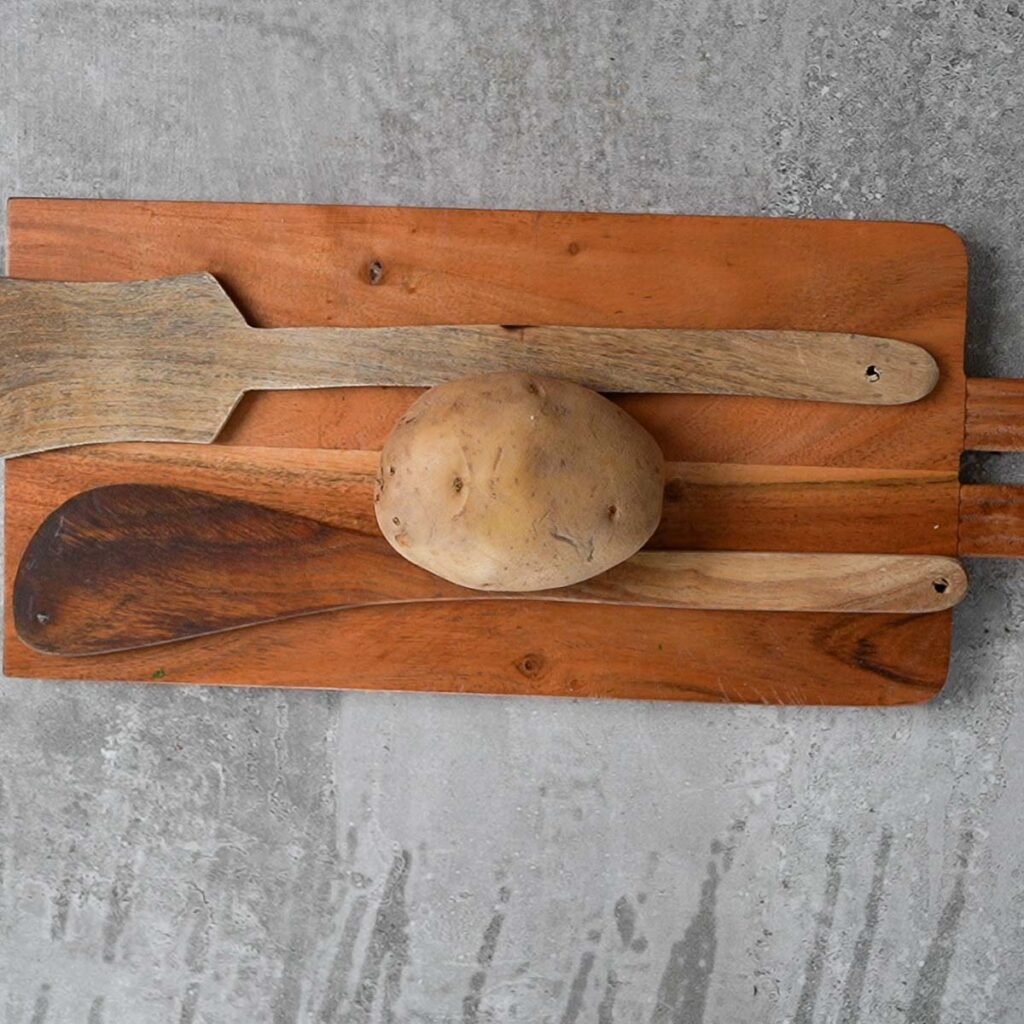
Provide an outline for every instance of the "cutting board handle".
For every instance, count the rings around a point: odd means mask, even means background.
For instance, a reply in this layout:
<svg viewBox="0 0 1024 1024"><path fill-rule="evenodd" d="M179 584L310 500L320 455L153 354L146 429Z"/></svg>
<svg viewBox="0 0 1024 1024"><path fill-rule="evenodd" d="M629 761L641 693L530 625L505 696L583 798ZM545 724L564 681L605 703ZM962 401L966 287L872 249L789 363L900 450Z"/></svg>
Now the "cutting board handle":
<svg viewBox="0 0 1024 1024"><path fill-rule="evenodd" d="M1024 557L1024 486L994 484L962 485L960 492L960 517L959 552L961 556L1011 558Z"/></svg>
<svg viewBox="0 0 1024 1024"><path fill-rule="evenodd" d="M965 451L1024 452L1024 379L968 378L966 392Z"/></svg>
<svg viewBox="0 0 1024 1024"><path fill-rule="evenodd" d="M997 484L970 484L960 486L959 554L963 556L1012 558L1024 557L1024 486ZM964 451L1009 452L1024 452L1024 379L967 378Z"/></svg>

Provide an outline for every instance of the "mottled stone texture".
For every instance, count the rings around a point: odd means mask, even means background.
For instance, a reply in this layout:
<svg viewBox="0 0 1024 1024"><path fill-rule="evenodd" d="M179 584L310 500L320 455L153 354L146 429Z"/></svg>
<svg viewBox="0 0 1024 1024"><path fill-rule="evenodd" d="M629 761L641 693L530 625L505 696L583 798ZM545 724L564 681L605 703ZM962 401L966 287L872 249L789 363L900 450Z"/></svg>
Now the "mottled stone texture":
<svg viewBox="0 0 1024 1024"><path fill-rule="evenodd" d="M433 1022L915 1024L1020 1021L1024 999L1024 708L1022 704L1024 566L976 563L948 690L930 706L894 711L818 710L4 682L0 688L0 1019L6 1024L197 1022ZM582 2L445 0L0 0L0 192L10 194L466 205L943 220L965 234L973 259L970 369L1024 376L1024 6L1016 0ZM1022 477L1019 461L971 462L974 478Z"/></svg>

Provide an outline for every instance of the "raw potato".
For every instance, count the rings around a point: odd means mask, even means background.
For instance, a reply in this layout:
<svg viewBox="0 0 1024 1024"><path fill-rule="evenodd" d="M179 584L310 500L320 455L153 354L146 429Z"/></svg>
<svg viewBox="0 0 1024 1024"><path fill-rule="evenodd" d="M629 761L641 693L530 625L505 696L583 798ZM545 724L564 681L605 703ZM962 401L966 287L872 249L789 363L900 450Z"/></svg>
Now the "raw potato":
<svg viewBox="0 0 1024 1024"><path fill-rule="evenodd" d="M647 541L660 521L665 461L656 442L635 420L601 395L573 383L517 373L502 373L460 380L435 387L422 396L399 422L384 445L375 501L378 524L391 545L408 560L460 586L484 590L529 591L565 586L595 576L631 556Z"/></svg>

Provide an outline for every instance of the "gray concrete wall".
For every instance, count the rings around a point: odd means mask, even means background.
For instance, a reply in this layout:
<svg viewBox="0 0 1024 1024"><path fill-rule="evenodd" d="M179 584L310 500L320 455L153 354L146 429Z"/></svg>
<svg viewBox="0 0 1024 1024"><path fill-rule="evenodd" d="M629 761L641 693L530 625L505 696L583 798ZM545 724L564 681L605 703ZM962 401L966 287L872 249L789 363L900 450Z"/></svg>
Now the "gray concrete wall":
<svg viewBox="0 0 1024 1024"><path fill-rule="evenodd" d="M0 1019L7 1024L190 1022L440 1022L953 1024L1024 1021L1024 709L1022 705L1024 566L975 563L971 599L958 613L955 663L946 693L929 706L888 712L256 691L5 681L0 687ZM0 0L0 193L42 195L430 204L941 220L963 232L973 253L971 369L1024 376L1024 5L1012 0L586 2L445 0ZM1020 462L987 460L967 467L973 476L1023 478Z"/></svg>

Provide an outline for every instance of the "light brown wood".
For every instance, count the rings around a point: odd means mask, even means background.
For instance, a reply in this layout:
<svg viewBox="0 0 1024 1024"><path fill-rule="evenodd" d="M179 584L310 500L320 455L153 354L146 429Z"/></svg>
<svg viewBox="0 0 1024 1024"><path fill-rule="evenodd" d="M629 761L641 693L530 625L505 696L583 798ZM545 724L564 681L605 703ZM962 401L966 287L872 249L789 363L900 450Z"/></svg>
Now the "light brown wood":
<svg viewBox="0 0 1024 1024"><path fill-rule="evenodd" d="M42 653L68 655L98 654L145 647L323 611L390 605L505 600L718 610L930 613L953 607L966 594L967 578L956 559L937 556L645 551L585 582L556 589L520 594L468 590L439 578L398 556L383 539L259 505L192 489L135 483L94 488L81 492L52 511L33 536L21 560L13 588L14 620L19 639Z"/></svg>
<svg viewBox="0 0 1024 1024"><path fill-rule="evenodd" d="M954 607L967 593L967 578L957 559L937 556L746 552L679 552L651 550L641 552L612 570L569 589L566 600L716 610L899 613L932 613ZM545 592L550 600L562 600L561 591Z"/></svg>
<svg viewBox="0 0 1024 1024"><path fill-rule="evenodd" d="M565 379L605 392L738 394L861 404L897 405L916 401L935 389L938 365L924 348L897 340L826 332L688 330L537 326L449 326L250 329L212 275L202 274L150 281L101 283L0 279L0 346L6 355L0 366L0 456L77 444L110 441L213 441L245 391L256 389L305 389L329 386L430 386L467 376L511 370Z"/></svg>
<svg viewBox="0 0 1024 1024"><path fill-rule="evenodd" d="M627 396L617 400L653 431L670 460L793 474L755 483L699 483L721 516L735 498L744 508L721 526L699 520L691 535L719 547L728 533L755 547L759 530L792 543L790 550L855 550L859 531L876 551L956 554L956 474L963 440L963 330L967 273L962 244L951 232L935 226L636 216L20 200L10 204L9 266L15 276L80 280L127 280L208 270L219 277L251 323L263 326L449 323L541 323L604 326L823 330L895 337L921 344L936 358L943 376L933 394L911 406L879 408L716 396ZM17 641L8 615L5 660L10 674L54 677L386 688L798 703L889 704L925 700L946 678L951 614L917 616L709 612L579 606L541 607L512 603L359 610L280 622L140 652L74 659L40 655ZM330 504L330 487L295 473L255 469L248 484L244 464L253 446L282 445L284 459L313 457L298 448L377 448L415 389L364 389L247 395L211 453L216 461L174 469L155 460L154 452L176 446L151 445L119 467L63 451L8 463L8 574L33 528L67 493L61 488L136 479L201 486L316 516ZM686 496L678 500L674 530L685 539ZM819 510L821 526L808 526L796 510ZM371 284L367 269L376 261L384 268Z"/></svg>
<svg viewBox="0 0 1024 1024"><path fill-rule="evenodd" d="M960 550L964 556L975 557L1024 558L1024 487L998 484L963 485L961 492L960 515Z"/></svg>
<svg viewBox="0 0 1024 1024"><path fill-rule="evenodd" d="M964 450L1003 452L1024 451L1024 380L969 378L967 384L965 437Z"/></svg>
<svg viewBox="0 0 1024 1024"><path fill-rule="evenodd" d="M424 387L478 374L515 371L570 380L600 392L617 393L737 395L867 405L898 405L916 402L934 390L940 373L933 357L921 346L893 339L847 333L771 330L689 330L681 328L611 328L556 326L423 325L418 327L324 328L307 327L247 330L239 344L239 377L246 390L354 386Z"/></svg>
<svg viewBox="0 0 1024 1024"><path fill-rule="evenodd" d="M766 219L351 207L14 199L8 203L8 271L13 277L73 281L135 280L207 271L215 275L249 322L260 327L534 323L604 327L823 331L895 338L921 345L937 360L942 378L930 396L912 405L879 408L718 396L642 395L621 403L660 439L667 458L677 461L846 466L957 471L963 438L963 342L966 305L966 254L960 238L943 226ZM265 391L245 403L244 416L270 419L287 447L380 448L394 402L406 400L387 389L349 390L343 413L323 406L312 396Z"/></svg>

